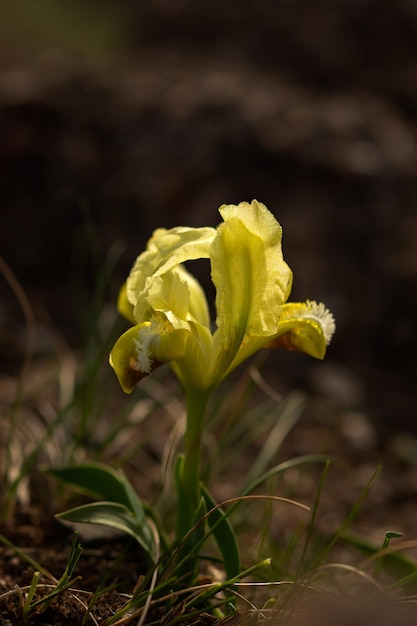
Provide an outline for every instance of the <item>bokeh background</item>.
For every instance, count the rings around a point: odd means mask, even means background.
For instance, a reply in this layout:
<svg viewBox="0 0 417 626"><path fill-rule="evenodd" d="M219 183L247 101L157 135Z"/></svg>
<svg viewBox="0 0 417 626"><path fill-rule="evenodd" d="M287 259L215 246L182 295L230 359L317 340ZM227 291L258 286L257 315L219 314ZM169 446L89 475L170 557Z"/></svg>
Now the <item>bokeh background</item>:
<svg viewBox="0 0 417 626"><path fill-rule="evenodd" d="M267 375L280 391L300 387L374 420L390 431L407 430L417 432L417 209L417 3L413 0L242 0L235 2L176 0L113 1L109 0L19 0L2 1L0 8L0 252L25 289L40 324L53 326L76 349L84 310L96 287L98 266L111 253L118 260L106 295L110 302L116 299L117 289L154 227L180 225L217 225L219 205L257 198L270 208L284 227L284 255L294 272L293 300L322 299L335 314L338 331L323 364L299 355L271 355ZM23 317L7 283L2 280L0 306L2 369L9 375L17 369L21 344Z"/></svg>

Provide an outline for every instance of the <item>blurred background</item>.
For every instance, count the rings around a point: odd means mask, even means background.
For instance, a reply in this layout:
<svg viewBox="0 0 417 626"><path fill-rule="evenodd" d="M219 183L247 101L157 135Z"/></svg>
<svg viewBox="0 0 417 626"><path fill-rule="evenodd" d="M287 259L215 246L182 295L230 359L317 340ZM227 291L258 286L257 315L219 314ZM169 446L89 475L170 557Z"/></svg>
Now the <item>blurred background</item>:
<svg viewBox="0 0 417 626"><path fill-rule="evenodd" d="M2 1L0 8L0 252L24 288L40 324L53 326L73 348L79 341L83 312L96 287L97 269L110 253L117 260L106 298L113 306L119 286L155 227L217 225L218 205L256 198L266 204L284 226L284 256L294 272L293 300L320 299L336 314L337 333L323 364L299 355L270 355L267 379L282 391L300 386L317 397L327 397L346 411L365 414L389 429L417 430L417 326L417 3L413 0L242 0L235 2L176 0L88 0ZM1 368L8 376L17 370L22 340L23 317L6 281L0 280Z"/></svg>

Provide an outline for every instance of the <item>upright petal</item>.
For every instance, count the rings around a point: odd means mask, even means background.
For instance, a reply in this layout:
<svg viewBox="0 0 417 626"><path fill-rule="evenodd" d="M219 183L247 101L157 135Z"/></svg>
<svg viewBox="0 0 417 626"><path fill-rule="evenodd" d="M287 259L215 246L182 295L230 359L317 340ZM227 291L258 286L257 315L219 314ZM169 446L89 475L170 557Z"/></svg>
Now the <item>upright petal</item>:
<svg viewBox="0 0 417 626"><path fill-rule="evenodd" d="M210 245L216 234L216 230L210 227L198 228L177 227L169 230L163 229L157 229L148 243L147 248L136 260L127 280L127 299L135 308L141 294L150 287L154 279L162 275L174 267L186 261L201 258L208 258ZM135 311L136 320L140 316L140 312Z"/></svg>
<svg viewBox="0 0 417 626"><path fill-rule="evenodd" d="M140 315L140 319L144 317L146 310L155 311L166 312L170 312L176 317L181 320L186 320L189 309L190 294L188 286L186 281L181 279L179 272L174 269L171 269L163 275L155 278L152 283L146 291L146 296L140 296L136 308L137 311L139 304L143 299L142 315Z"/></svg>
<svg viewBox="0 0 417 626"><path fill-rule="evenodd" d="M184 266L179 265L156 277L152 282L149 288L145 289L139 297L136 307L136 314L141 319L146 317L146 312L149 307L153 310L164 312L170 311L177 318L184 321L195 320L204 325L209 327L209 315L208 306L205 294L202 288L196 279L186 270Z"/></svg>
<svg viewBox="0 0 417 626"><path fill-rule="evenodd" d="M180 265L175 268L179 273L180 278L187 283L190 295L189 300L189 310L187 316L187 320L196 321L203 326L210 327L210 314L205 292L197 279L184 268L185 267Z"/></svg>
<svg viewBox="0 0 417 626"><path fill-rule="evenodd" d="M292 274L290 269L283 259L281 245L282 228L274 217L263 204L254 201L250 204L244 202L237 205L223 205L219 210L225 222L218 227L218 233L211 246L210 253L212 268L212 279L216 288L217 326L221 333L224 350L229 351L229 357L233 358L245 336L266 337L275 335L282 306L287 298L291 288Z"/></svg>

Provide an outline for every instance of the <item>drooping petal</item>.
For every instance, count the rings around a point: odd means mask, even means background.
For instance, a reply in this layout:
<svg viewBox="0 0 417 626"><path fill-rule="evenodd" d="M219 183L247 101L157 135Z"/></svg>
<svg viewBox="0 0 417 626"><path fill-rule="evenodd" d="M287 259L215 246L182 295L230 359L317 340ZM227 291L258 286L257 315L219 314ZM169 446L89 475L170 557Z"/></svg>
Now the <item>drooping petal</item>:
<svg viewBox="0 0 417 626"><path fill-rule="evenodd" d="M268 345L272 347L278 347L290 350L303 352L319 359L323 359L326 351L326 347L330 342L335 330L335 322L332 313L321 303L317 303L313 301L307 301L304 303L288 303L283 306L281 316L278 325L278 331L276 335Z"/></svg>
<svg viewBox="0 0 417 626"><path fill-rule="evenodd" d="M149 289L155 278L164 274L174 267L188 260L203 258L208 258L210 245L216 234L216 229L208 227L199 228L177 227L169 230L163 229L157 229L148 243L147 248L136 260L127 280L127 299L135 308L144 291ZM139 321L141 317L141 310L135 312L135 317Z"/></svg>
<svg viewBox="0 0 417 626"><path fill-rule="evenodd" d="M186 350L187 339L190 334L186 329L174 329L168 321L161 318L139 324L126 331L116 342L111 352L109 361L117 376L121 386L126 393L132 392L137 383L160 365L173 361L183 356Z"/></svg>
<svg viewBox="0 0 417 626"><path fill-rule="evenodd" d="M254 201L250 204L245 202L238 205L223 205L219 210L225 222L218 227L218 233L210 248L210 255L212 267L212 279L216 289L217 326L221 333L224 351L230 351L233 358L245 336L266 337L275 335L282 306L287 298L291 288L292 272L283 259L281 245L282 228L274 217L263 204Z"/></svg>

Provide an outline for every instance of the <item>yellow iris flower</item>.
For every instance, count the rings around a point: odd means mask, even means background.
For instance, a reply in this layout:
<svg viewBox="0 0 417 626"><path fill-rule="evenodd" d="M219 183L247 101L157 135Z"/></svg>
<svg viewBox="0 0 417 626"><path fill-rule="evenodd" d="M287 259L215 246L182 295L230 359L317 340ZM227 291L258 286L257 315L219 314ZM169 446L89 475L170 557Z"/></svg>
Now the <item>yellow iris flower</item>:
<svg viewBox="0 0 417 626"><path fill-rule="evenodd" d="M119 296L118 309L134 325L116 341L110 356L110 362L124 391L130 393L141 379L163 363L169 363L185 389L208 392L239 364L261 348L271 346L300 351L322 359L335 329L334 318L324 305L309 301L302 303L287 303L292 283L292 272L283 259L281 244L282 227L264 205L255 201L223 206L218 209L224 221L218 227L157 229L149 241L146 249L137 259ZM213 332L205 293L199 283L184 266L184 262L207 257L211 265L211 277L216 289L216 326Z"/></svg>

